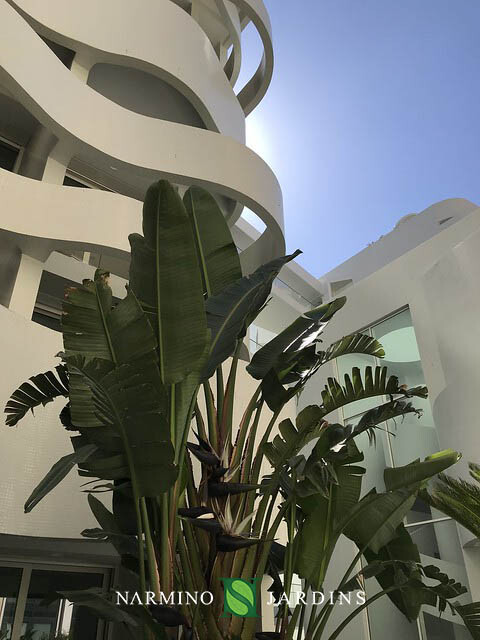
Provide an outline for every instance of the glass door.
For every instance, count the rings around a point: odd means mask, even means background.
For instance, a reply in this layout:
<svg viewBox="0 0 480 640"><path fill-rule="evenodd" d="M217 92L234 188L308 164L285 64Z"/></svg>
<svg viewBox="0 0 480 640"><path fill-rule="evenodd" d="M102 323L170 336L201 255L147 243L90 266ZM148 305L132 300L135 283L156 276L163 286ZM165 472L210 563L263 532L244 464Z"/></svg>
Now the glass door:
<svg viewBox="0 0 480 640"><path fill-rule="evenodd" d="M36 565L24 565L20 567L0 566L0 640L101 640L104 635L104 623L86 608L73 606L67 599L59 597L52 600L53 593L65 591L73 591L91 588L104 588L108 572L101 569L79 568L64 568Z"/></svg>

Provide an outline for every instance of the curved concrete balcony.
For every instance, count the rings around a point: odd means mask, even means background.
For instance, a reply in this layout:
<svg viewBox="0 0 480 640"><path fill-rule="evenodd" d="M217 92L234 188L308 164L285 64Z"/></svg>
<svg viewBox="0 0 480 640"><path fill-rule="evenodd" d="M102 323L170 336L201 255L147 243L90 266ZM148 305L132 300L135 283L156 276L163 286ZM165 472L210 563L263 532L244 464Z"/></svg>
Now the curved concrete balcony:
<svg viewBox="0 0 480 640"><path fill-rule="evenodd" d="M265 232L245 254L248 270L284 251L282 199L278 182L269 167L252 151L243 144L243 116L230 86L206 36L188 14L168 0L142 2L86 1L90 8L53 0L43 7L32 0L0 0L1 41L0 54L0 82L58 141L59 154L66 167L73 156L95 167L115 170L118 178L135 176L145 185L159 178L166 178L183 185L199 185L246 206L257 214L267 225ZM36 29L66 45L76 47L79 56L91 66L99 62L131 66L167 80L191 100L214 131L142 115L119 105L94 90L63 65L37 34ZM82 199L76 191L60 187L53 189L45 183L28 184L28 180L13 176L3 180L2 201L7 201L9 188L18 196L11 198L11 226L1 225L9 231L39 238L46 234L52 242L67 233L71 243L94 243L95 231L89 241L80 234L85 209L77 207L74 201ZM59 200L64 211L70 210L68 225L50 215L46 231L40 232L31 213L21 209L16 180L21 180L23 189L44 212L42 223L46 222L48 210L39 203ZM117 223L118 195L89 193L89 210L106 219L111 230ZM109 238L96 243L103 247L120 248ZM139 202L122 207L133 210Z"/></svg>

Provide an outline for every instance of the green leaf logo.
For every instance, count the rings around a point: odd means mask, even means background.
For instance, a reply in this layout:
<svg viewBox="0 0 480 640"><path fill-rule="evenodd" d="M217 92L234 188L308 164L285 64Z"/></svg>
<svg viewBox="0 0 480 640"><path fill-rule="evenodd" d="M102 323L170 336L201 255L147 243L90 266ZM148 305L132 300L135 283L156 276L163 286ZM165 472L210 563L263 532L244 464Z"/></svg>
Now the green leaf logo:
<svg viewBox="0 0 480 640"><path fill-rule="evenodd" d="M257 593L256 583L257 579L247 580L232 578L222 578L224 586L224 614L230 614L239 617L257 617L257 609L256 605Z"/></svg>

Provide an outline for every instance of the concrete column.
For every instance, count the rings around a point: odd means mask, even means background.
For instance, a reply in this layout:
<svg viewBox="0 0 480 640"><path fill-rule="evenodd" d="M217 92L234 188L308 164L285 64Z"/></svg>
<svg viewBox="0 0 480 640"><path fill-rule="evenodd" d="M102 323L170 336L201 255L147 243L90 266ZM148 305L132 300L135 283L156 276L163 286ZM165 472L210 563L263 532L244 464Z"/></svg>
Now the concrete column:
<svg viewBox="0 0 480 640"><path fill-rule="evenodd" d="M75 76L85 84L87 84L90 71L94 63L94 61L87 55L77 51L71 65L70 70Z"/></svg>
<svg viewBox="0 0 480 640"><path fill-rule="evenodd" d="M20 164L18 172L19 174L30 178L55 184L62 184L65 176L66 170L72 156L72 149L70 144L58 140L54 134L42 125L39 125L26 146Z"/></svg>
<svg viewBox="0 0 480 640"><path fill-rule="evenodd" d="M9 306L10 310L28 319L31 319L33 312L40 282L43 270L43 262L24 254L22 254L11 296Z"/></svg>

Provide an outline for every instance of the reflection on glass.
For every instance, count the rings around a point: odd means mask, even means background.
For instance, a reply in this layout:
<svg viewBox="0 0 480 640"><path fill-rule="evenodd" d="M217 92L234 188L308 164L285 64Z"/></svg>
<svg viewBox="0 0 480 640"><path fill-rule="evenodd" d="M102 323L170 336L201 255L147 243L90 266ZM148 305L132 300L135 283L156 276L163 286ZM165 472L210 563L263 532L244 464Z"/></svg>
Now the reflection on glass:
<svg viewBox="0 0 480 640"><path fill-rule="evenodd" d="M14 567L4 567L0 566L0 640L10 640L14 619L17 600L22 574L22 569Z"/></svg>
<svg viewBox="0 0 480 640"><path fill-rule="evenodd" d="M471 637L466 628L459 623L457 624L449 620L425 613L424 616L424 625L426 640L469 640Z"/></svg>
<svg viewBox="0 0 480 640"><path fill-rule="evenodd" d="M400 313L372 327L372 336L381 342L385 351L385 357L382 362L388 369L389 375L396 375L399 379L401 384L406 384L408 388L425 385L425 380L410 312L407 308ZM429 401L419 398L415 398L411 401L415 408L423 410L420 418L415 414L408 414L403 418L389 424L389 429L391 433L390 442L394 466L402 466L419 457L425 457L433 452L438 451L439 445Z"/></svg>
<svg viewBox="0 0 480 640"><path fill-rule="evenodd" d="M393 603L388 596L383 596L370 605L367 612L368 616L371 640L384 640L387 636L389 640L419 640L419 632L417 622L409 622L406 618ZM367 598L371 597L382 589L375 580L367 580L365 584Z"/></svg>
<svg viewBox="0 0 480 640"><path fill-rule="evenodd" d="M456 523L452 520L443 520L445 521L435 522L417 526L413 525L407 525L407 529L418 548L421 556L421 560L423 564L434 564L439 567L443 571L463 584L467 585L467 577L464 564L464 560L460 542Z"/></svg>
<svg viewBox="0 0 480 640"><path fill-rule="evenodd" d="M96 640L97 620L87 609L80 607L73 607L65 600L56 600L47 606L41 602L53 593L58 591L83 589L102 586L103 574L69 572L34 569L32 572L21 633L25 636L25 640L90 640Z"/></svg>

